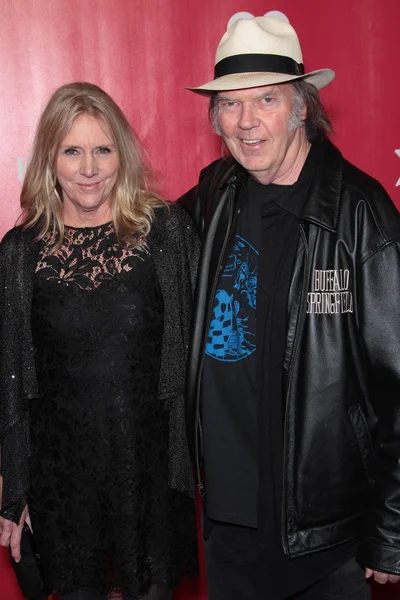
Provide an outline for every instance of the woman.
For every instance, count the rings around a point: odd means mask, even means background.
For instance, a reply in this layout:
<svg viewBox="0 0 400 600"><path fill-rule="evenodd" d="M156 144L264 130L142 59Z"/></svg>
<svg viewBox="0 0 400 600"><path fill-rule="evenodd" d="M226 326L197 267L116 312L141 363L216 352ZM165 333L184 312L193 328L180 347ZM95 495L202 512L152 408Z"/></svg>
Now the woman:
<svg viewBox="0 0 400 600"><path fill-rule="evenodd" d="M3 486L0 545L10 545L13 556L19 560L19 541L22 525L31 520L35 544L44 564L45 575L62 600L101 600L114 587L122 590L125 598L165 599L183 576L197 573L194 505L190 465L186 447L183 405L184 370L188 340L191 297L198 243L189 217L176 205L169 206L147 188L139 143L120 109L104 91L89 83L73 83L57 89L41 116L21 195L22 223L4 236L0 249L1 303L0 431Z"/></svg>

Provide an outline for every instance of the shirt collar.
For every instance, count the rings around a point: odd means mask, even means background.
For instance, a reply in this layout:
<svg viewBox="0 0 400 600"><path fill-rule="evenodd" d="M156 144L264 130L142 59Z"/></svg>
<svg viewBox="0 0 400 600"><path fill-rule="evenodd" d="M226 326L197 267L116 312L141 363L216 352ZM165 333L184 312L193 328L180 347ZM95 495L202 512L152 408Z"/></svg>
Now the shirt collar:
<svg viewBox="0 0 400 600"><path fill-rule="evenodd" d="M300 218L313 178L316 166L319 158L320 142L312 143L306 159L297 181L290 185L271 184L265 185L248 176L248 188L250 195L252 189L257 191L258 194L265 195L266 203L272 201L281 208Z"/></svg>

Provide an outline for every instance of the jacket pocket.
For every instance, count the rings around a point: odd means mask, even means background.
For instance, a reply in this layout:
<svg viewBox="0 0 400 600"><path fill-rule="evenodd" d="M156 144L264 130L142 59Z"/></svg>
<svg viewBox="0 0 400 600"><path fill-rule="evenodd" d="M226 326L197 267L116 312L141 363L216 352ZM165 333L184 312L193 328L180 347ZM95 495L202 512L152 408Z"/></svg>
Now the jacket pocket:
<svg viewBox="0 0 400 600"><path fill-rule="evenodd" d="M348 409L348 413L355 437L361 459L369 484L374 486L375 480L373 474L375 461L376 459L372 441L368 425L360 404L356 404Z"/></svg>

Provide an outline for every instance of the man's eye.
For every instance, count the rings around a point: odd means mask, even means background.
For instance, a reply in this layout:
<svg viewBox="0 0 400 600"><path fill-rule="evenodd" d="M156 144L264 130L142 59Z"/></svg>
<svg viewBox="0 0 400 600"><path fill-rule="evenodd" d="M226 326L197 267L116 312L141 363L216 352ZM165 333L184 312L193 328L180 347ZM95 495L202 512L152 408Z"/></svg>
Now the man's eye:
<svg viewBox="0 0 400 600"><path fill-rule="evenodd" d="M238 104L236 101L226 100L222 100L224 101L220 101L219 106L222 108L234 108L238 106Z"/></svg>
<svg viewBox="0 0 400 600"><path fill-rule="evenodd" d="M267 104L271 104L273 100L273 98L271 97L267 96L263 98L264 103Z"/></svg>

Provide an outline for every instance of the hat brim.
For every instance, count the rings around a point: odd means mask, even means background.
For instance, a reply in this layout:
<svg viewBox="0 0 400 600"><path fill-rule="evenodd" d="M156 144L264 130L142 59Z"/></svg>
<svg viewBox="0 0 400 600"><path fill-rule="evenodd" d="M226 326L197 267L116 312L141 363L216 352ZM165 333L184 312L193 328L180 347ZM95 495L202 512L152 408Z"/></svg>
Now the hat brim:
<svg viewBox="0 0 400 600"><path fill-rule="evenodd" d="M185 88L196 93L208 96L214 92L244 89L272 85L298 80L304 80L311 84L318 89L321 89L330 83L335 78L335 72L330 69L321 69L299 76L280 73L262 72L254 72L231 74L220 77L201 86L197 87L187 87Z"/></svg>

